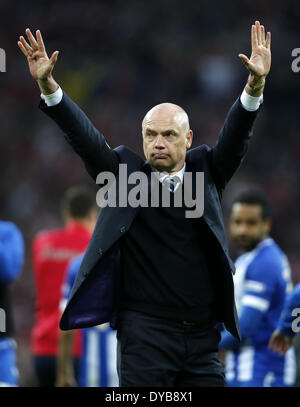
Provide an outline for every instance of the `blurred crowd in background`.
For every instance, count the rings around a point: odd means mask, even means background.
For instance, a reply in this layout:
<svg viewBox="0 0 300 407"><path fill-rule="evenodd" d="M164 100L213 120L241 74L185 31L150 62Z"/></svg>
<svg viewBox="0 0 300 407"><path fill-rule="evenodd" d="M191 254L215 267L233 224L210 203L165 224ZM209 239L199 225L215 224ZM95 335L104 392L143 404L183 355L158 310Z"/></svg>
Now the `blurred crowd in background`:
<svg viewBox="0 0 300 407"><path fill-rule="evenodd" d="M257 187L264 191L269 199L273 214L272 235L288 256L292 268L294 284L300 281L300 188L300 129L299 114L300 74L292 71L292 49L300 47L300 9L298 1L280 1L264 2L257 0L223 1L122 0L98 1L0 1L1 16L0 33L0 47L6 51L6 72L0 74L1 92L0 122L1 126L0 148L1 182L0 187L1 219L14 221L22 231L26 245L26 261L22 274L12 287L21 386L34 386L36 382L31 363L29 348L29 338L34 316L35 289L32 278L30 252L32 239L38 231L61 226L60 199L66 188L76 184L93 184L80 160L73 152L54 123L39 110L39 90L28 72L27 62L17 46L18 37L25 34L27 26L33 31L40 28L49 54L56 50L60 51L54 77L61 86L82 108L98 129L102 131L112 148L124 144L142 155L141 122L145 114L153 105L166 101L178 104L187 111L194 134L193 148L203 143L213 146L229 108L242 91L247 78L247 72L238 56L239 52L249 56L251 24L258 19L272 34L272 68L265 87L263 109L257 121L248 156L224 193L223 204L226 222L230 204L236 193L249 187ZM232 246L232 257L237 256Z"/></svg>

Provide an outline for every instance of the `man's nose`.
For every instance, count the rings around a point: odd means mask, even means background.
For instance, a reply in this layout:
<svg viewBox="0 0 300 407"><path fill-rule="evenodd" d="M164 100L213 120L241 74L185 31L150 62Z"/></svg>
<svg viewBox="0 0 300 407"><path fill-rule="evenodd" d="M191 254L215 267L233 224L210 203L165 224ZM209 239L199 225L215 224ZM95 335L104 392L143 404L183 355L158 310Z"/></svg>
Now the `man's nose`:
<svg viewBox="0 0 300 407"><path fill-rule="evenodd" d="M164 145L163 137L159 135L156 138L154 145L155 149L156 148L162 149L165 148L165 143Z"/></svg>
<svg viewBox="0 0 300 407"><path fill-rule="evenodd" d="M248 229L246 224L241 224L240 226L239 224L238 230L239 234L243 235L247 234L247 229Z"/></svg>

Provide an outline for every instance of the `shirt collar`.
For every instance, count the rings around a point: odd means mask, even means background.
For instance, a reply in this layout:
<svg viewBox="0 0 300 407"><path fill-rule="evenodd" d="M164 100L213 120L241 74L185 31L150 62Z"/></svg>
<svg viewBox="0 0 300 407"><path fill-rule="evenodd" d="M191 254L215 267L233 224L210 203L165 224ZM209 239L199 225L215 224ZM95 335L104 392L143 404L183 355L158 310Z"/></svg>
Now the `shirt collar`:
<svg viewBox="0 0 300 407"><path fill-rule="evenodd" d="M170 174L167 172L166 171L160 172L156 169L153 166L152 169L156 175L157 174L158 177L160 182L162 182L167 179L175 178L180 179L181 183L183 183L183 179L186 166L186 163L184 163L184 165L182 169L175 173Z"/></svg>

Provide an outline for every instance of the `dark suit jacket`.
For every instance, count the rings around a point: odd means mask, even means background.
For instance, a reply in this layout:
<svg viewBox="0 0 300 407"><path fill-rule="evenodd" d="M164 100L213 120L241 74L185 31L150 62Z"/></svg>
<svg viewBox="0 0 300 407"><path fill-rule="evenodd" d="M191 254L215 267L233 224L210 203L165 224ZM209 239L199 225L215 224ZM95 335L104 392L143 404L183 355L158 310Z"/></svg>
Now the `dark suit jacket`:
<svg viewBox="0 0 300 407"><path fill-rule="evenodd" d="M204 172L204 211L203 218L215 237L214 247L211 248L211 267L217 291L218 304L217 308L218 318L235 337L240 338L239 327L235 306L233 281L234 265L228 254L220 201L223 189L240 164L246 152L252 128L257 112L249 112L244 109L238 99L230 109L216 144L213 148L203 145L188 151L186 157L186 171L197 171ZM120 240L128 230L140 208L124 207L113 208L108 206L100 211L97 223L70 295L68 303L61 319L60 326L63 330L93 326L109 321L112 327L116 327L120 298ZM64 93L62 101L57 106L49 107L41 100L39 107L58 124L65 134L66 139L81 157L90 175L95 179L101 171L110 171L114 173L118 182L119 163L126 163L128 175L134 171L144 171L148 176L147 163L139 156L123 145L111 150L103 136L92 124L76 104Z"/></svg>

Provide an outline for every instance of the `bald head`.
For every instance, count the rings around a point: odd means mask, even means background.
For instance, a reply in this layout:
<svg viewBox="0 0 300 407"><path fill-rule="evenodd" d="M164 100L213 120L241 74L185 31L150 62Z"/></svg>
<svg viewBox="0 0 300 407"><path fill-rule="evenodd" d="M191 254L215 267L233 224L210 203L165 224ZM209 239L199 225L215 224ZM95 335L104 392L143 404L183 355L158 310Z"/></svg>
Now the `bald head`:
<svg viewBox="0 0 300 407"><path fill-rule="evenodd" d="M187 132L189 129L189 119L187 114L184 109L177 105L172 103L163 103L155 106L147 112L143 120L142 125L143 130L146 125L151 125L151 123L168 123L175 122L183 130Z"/></svg>
<svg viewBox="0 0 300 407"><path fill-rule="evenodd" d="M152 109L148 111L143 120L142 125L143 143L145 156L149 163L160 171L165 171L170 173L179 171L183 167L185 159L186 151L191 145L193 133L190 129L188 115L180 106L170 103L163 103L153 107Z"/></svg>

